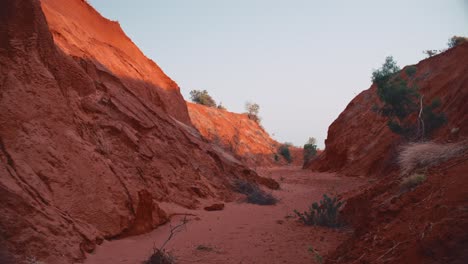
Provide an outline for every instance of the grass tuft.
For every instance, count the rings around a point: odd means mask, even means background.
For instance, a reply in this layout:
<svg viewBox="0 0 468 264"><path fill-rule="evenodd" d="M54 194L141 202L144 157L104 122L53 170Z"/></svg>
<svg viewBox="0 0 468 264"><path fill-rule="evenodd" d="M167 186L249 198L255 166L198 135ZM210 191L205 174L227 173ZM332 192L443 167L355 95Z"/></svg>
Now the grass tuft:
<svg viewBox="0 0 468 264"><path fill-rule="evenodd" d="M468 142L464 141L463 142L446 144L440 144L432 142L416 143L409 144L403 147L398 158L398 162L401 169L401 174L406 175L418 169L428 168L439 164L452 158L462 155L468 148Z"/></svg>
<svg viewBox="0 0 468 264"><path fill-rule="evenodd" d="M413 174L409 176L405 178L404 178L400 184L400 187L404 190L409 190L414 188L418 186L424 182L427 178L425 174Z"/></svg>
<svg viewBox="0 0 468 264"><path fill-rule="evenodd" d="M266 192L260 188L257 184L243 180L238 179L233 182L233 187L235 191L247 195L247 202L249 203L261 205L273 205L277 203L278 199L271 194Z"/></svg>

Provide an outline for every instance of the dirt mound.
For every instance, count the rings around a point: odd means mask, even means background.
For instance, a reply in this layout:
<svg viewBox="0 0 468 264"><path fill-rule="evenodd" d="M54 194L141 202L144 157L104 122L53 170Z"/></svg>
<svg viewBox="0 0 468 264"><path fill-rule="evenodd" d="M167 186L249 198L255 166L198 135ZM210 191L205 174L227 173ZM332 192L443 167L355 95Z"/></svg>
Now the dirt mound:
<svg viewBox="0 0 468 264"><path fill-rule="evenodd" d="M329 127L325 150L319 158L308 164L304 168L321 171L335 171L349 175L370 175L388 172L396 168L394 160L398 145L400 145L399 137L390 131L386 124L387 120L376 113L372 110L373 106L379 103L374 84L368 90L364 91L351 101L347 107ZM468 135L468 103L468 87L468 43L464 43L443 53L424 60L413 66L407 66L416 68L415 78L421 94L424 95L424 100L428 102L436 98L441 98L440 111L445 112L449 122L438 131L435 136L439 141L454 141L464 138Z"/></svg>
<svg viewBox="0 0 468 264"><path fill-rule="evenodd" d="M195 126L205 138L226 150L235 154L241 160L250 166L272 166L283 165L287 163L278 153L278 148L281 144L271 138L267 132L256 122L248 118L247 114L240 114L187 102L190 117L192 122ZM302 148L290 147L293 165L303 165Z"/></svg>
<svg viewBox="0 0 468 264"><path fill-rule="evenodd" d="M468 252L466 246L468 242L468 212L466 191L468 187L468 181L465 176L468 169L468 154L429 170L426 174L428 179L415 189L406 192L402 192L398 178L393 175L389 175L359 195L349 199L343 213L348 220L356 229L352 238L345 242L332 254L328 257L329 263L465 263L468 259Z"/></svg>
<svg viewBox="0 0 468 264"><path fill-rule="evenodd" d="M0 197L2 204L0 211L0 252L9 252L17 256L35 258L50 263L66 263L83 259L83 252L90 252L105 239L143 233L167 221L166 211L160 208L160 202L174 203L189 208L199 208L203 199L231 200L230 181L234 178L248 178L272 188L279 188L274 180L262 178L244 166L228 153L208 145L190 123L186 107L176 84L138 50L125 35L117 24L104 19L83 0L3 0L0 5L0 169Z"/></svg>

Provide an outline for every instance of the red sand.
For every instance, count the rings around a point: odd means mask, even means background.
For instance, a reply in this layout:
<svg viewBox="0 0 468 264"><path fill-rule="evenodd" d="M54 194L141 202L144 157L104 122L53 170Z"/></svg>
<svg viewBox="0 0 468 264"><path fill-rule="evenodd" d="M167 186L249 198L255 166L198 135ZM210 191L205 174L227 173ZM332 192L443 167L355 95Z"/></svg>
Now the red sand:
<svg viewBox="0 0 468 264"><path fill-rule="evenodd" d="M212 212L197 210L178 209L166 204L160 205L168 212L194 214L188 217L189 221L185 230L178 234L167 246L180 263L304 263L313 262L313 255L307 250L311 245L323 255L333 250L351 234L350 230L335 230L326 228L305 226L298 222L295 218L291 218L294 209L303 210L312 202L319 200L324 193L341 193L355 189L365 182L362 178L339 177L333 174L325 173L314 173L302 170L297 167L282 167L274 169L266 169L259 171L260 175L269 176L281 182L281 189L272 193L280 199L279 203L273 206L261 206L244 203L241 196L236 202L227 203L224 210ZM139 263L149 256L154 245L160 246L169 233L170 225L165 225L147 234L111 241L107 241L97 247L95 253L88 255L85 263L89 264L122 263ZM178 224L182 216L175 216L171 220L172 225ZM207 246L213 250L196 250L199 245Z"/></svg>

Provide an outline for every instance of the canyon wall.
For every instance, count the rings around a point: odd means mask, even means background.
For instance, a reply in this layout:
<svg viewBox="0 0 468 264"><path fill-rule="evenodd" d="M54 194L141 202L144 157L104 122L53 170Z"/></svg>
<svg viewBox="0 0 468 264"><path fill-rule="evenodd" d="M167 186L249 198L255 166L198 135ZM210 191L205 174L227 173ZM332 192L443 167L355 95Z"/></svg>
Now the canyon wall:
<svg viewBox="0 0 468 264"><path fill-rule="evenodd" d="M375 175L395 169L395 159L398 147L402 142L397 135L390 131L387 125L387 119L381 116L371 109L375 105L379 105L379 101L374 84L369 89L362 92L351 101L346 108L330 126L325 144L325 151L314 161L306 164L305 168L320 171L334 171L349 175ZM446 114L448 122L434 134L434 138L440 141L455 141L465 138L468 134L468 94L468 43L464 43L440 54L424 60L415 65L416 71L414 78L421 94L427 104L438 97L441 101L441 106L436 110ZM404 75L406 67L402 71Z"/></svg>
<svg viewBox="0 0 468 264"><path fill-rule="evenodd" d="M441 101L441 106L435 111L445 113L448 122L433 134L432 140L440 143L438 150L444 146L450 148L463 146L464 150L456 157L446 160L443 154L437 153L437 149L421 151L413 155L412 159L416 160L434 153L432 159L439 160L439 164L417 163L422 169L410 172L425 176L423 181L409 189L402 187L402 174L397 162L397 158L401 146L407 143L387 128L387 120L371 110L380 104L375 85L355 97L329 128L325 151L315 160L306 164L305 168L317 171L332 171L351 176L363 176L370 177L369 184L346 200L346 204L341 213L342 219L353 228L353 235L326 257L325 263L463 263L468 259L466 247L468 236L464 230L468 230L467 196L468 180L464 176L468 168L467 136L468 132L468 43L463 43L442 53L402 69L402 77L407 78L406 71L410 66L417 70L412 82L419 87L419 92L427 104L438 97Z"/></svg>
<svg viewBox="0 0 468 264"><path fill-rule="evenodd" d="M211 142L230 152L235 154L240 160L252 167L263 166L275 166L287 164L287 161L278 153L278 149L281 144L270 137L270 136L260 124L251 119L245 114L233 113L229 111L187 102L190 117L192 122L202 135ZM302 165L303 160L301 148L291 146L290 151L293 165Z"/></svg>
<svg viewBox="0 0 468 264"><path fill-rule="evenodd" d="M278 184L272 180L261 178L230 154L207 143L190 122L186 106L176 84L153 62L145 57L116 24L102 17L83 0L5 0L0 3L0 196L2 203L0 210L0 260L6 252L19 263L26 257L35 258L48 263L68 263L81 260L105 239L144 233L167 221L171 210L161 207L161 202L191 208L199 207L205 199L231 200L231 181L236 178L244 178L278 189Z"/></svg>

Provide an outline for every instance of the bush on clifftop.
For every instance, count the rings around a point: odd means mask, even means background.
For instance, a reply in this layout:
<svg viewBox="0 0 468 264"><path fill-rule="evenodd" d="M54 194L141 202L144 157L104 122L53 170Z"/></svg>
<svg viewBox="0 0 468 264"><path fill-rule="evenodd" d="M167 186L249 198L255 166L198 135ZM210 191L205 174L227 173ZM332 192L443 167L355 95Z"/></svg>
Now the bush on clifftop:
<svg viewBox="0 0 468 264"><path fill-rule="evenodd" d="M191 100L195 103L203 105L210 107L217 107L215 100L210 96L206 90L191 90L190 93Z"/></svg>

